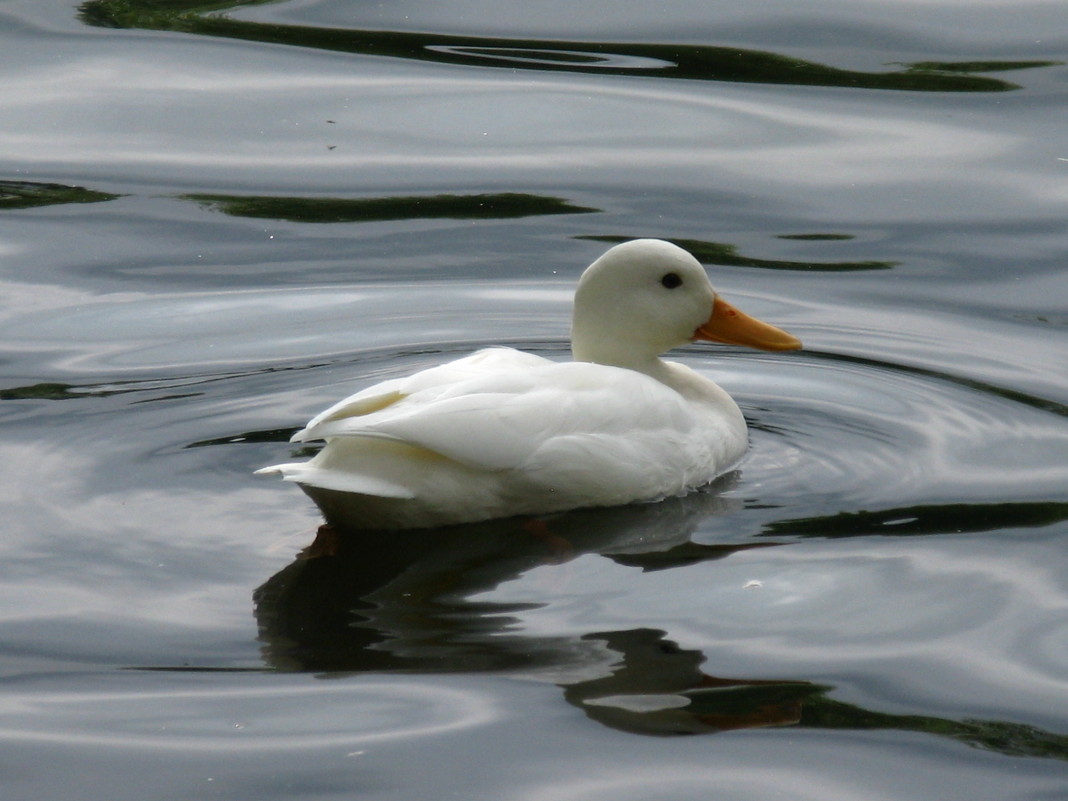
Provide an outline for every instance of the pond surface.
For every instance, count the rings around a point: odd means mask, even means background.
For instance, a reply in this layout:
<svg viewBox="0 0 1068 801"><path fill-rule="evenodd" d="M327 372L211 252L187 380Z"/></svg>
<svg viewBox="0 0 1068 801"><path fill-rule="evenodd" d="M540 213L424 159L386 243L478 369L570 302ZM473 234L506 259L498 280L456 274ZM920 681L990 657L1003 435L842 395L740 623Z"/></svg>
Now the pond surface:
<svg viewBox="0 0 1068 801"><path fill-rule="evenodd" d="M9 799L636 799L1068 799L1068 232L1068 31L1061 2L771 2L413 3L6 0L0 4L0 290L0 413L5 523L0 541L0 780ZM335 555L306 554L321 518L299 489L251 472L294 455L288 436L321 408L350 392L499 342L564 360L574 279L610 243L645 235L673 240L697 254L729 301L800 336L806 350L778 355L696 345L676 355L735 396L751 424L746 461L706 491L656 504L561 514L540 539L514 520L434 531L342 537Z"/></svg>

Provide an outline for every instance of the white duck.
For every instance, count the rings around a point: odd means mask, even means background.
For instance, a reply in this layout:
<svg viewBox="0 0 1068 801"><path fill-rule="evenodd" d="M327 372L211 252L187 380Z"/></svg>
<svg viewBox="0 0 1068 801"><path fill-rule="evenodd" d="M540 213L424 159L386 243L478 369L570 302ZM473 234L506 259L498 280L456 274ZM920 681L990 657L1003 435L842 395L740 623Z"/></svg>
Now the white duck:
<svg viewBox="0 0 1068 801"><path fill-rule="evenodd" d="M367 388L324 410L293 436L292 441L326 440L326 447L308 462L274 465L256 472L281 473L285 480L298 482L320 507L328 521L363 528L415 528L662 499L702 487L733 466L747 448L747 427L738 406L722 388L683 365L659 359L661 353L697 339L770 350L797 349L801 343L788 333L743 314L718 297L699 262L685 250L664 241L643 239L614 246L581 275L574 301L571 362L562 363L507 348L487 348L459 360Z"/></svg>

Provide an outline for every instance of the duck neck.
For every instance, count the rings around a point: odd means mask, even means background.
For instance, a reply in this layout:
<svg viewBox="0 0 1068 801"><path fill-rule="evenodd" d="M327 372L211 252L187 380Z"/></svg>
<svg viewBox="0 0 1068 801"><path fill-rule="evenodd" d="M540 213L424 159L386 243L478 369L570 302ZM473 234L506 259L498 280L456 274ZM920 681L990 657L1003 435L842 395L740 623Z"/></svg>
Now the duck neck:
<svg viewBox="0 0 1068 801"><path fill-rule="evenodd" d="M597 348L584 346L580 343L575 343L572 348L573 360L583 362L589 362L628 369L643 373L664 383L670 384L668 367L657 355L638 352L631 348L611 345Z"/></svg>

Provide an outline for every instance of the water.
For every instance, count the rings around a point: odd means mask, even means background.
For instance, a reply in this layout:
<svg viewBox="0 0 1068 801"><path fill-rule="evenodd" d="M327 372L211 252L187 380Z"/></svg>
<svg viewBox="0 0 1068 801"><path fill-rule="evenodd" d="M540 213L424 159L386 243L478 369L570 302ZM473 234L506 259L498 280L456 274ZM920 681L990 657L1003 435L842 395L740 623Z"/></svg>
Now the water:
<svg viewBox="0 0 1068 801"><path fill-rule="evenodd" d="M1068 797L1068 557L1068 420L1064 109L1068 36L1058 3L664 4L347 3L309 0L237 5L8 0L0 5L3 129L0 133L0 401L5 509L0 625L4 797L16 799L356 798L597 799L697 798L1048 799ZM731 391L750 420L752 448L744 464L706 492L656 505L569 513L537 539L511 521L437 532L344 539L336 556L304 557L320 518L298 489L250 473L292 454L288 433L342 394L498 342L565 359L570 292L577 274L612 241L641 235L674 239L699 254L726 298L802 337L806 350L782 355L693 346L678 357Z"/></svg>

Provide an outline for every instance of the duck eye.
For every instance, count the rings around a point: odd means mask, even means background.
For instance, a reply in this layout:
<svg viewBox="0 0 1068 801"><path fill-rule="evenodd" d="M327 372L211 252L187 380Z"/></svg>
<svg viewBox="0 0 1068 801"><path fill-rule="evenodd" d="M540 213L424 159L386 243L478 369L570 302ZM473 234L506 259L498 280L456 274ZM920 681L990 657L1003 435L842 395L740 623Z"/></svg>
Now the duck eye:
<svg viewBox="0 0 1068 801"><path fill-rule="evenodd" d="M671 289L676 288L682 284L682 279L676 272L670 272L662 276L660 283L666 288Z"/></svg>

